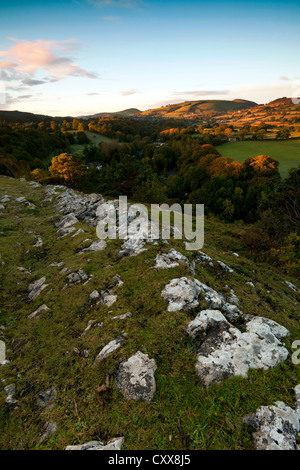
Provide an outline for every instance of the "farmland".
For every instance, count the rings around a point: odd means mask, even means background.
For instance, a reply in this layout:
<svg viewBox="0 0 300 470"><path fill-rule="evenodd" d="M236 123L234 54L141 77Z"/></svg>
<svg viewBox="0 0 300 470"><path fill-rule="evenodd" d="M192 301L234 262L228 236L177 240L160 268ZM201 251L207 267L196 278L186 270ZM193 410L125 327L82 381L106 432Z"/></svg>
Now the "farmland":
<svg viewBox="0 0 300 470"><path fill-rule="evenodd" d="M280 162L279 170L282 177L287 177L289 169L297 167L300 163L300 139L290 139L292 140L280 141L250 141L232 142L226 143L218 147L218 149L222 156L226 157L230 157L239 162L244 162L247 158L259 155L268 155Z"/></svg>

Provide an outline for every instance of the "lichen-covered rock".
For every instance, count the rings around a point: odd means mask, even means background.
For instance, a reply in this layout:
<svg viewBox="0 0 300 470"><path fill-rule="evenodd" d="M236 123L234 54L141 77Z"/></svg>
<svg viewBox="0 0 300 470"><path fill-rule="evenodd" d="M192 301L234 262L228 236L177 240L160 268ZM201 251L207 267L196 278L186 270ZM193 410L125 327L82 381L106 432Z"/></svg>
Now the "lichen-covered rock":
<svg viewBox="0 0 300 470"><path fill-rule="evenodd" d="M197 352L196 372L206 386L214 382L218 382L230 375L238 375L246 378L249 368L261 368L265 370L276 365L288 357L288 352L280 340L289 334L288 330L274 321L261 317L255 317L246 322L245 327L246 331L242 332L237 328L233 327L226 319L224 315L219 310L206 310L199 313L195 319L189 324L187 332L191 337L199 339L202 343Z"/></svg>
<svg viewBox="0 0 300 470"><path fill-rule="evenodd" d="M221 310L228 319L230 321L236 321L242 314L241 310L235 305L233 305L226 301L224 296L208 286L195 279L194 281L200 290L200 292L204 294L204 297L208 304L211 309Z"/></svg>
<svg viewBox="0 0 300 470"><path fill-rule="evenodd" d="M300 430L300 404L298 400L299 398L299 386L295 387L296 397L296 407L292 408L286 405L284 402L278 401L272 406L262 406L257 409L255 413L246 416L243 421L257 430L253 434L254 446L256 450L298 450L297 441L297 435Z"/></svg>
<svg viewBox="0 0 300 470"><path fill-rule="evenodd" d="M127 400L139 400L149 402L151 401L156 390L156 384L154 375L157 367L154 359L149 359L148 355L138 351L135 355L131 356L128 360L120 364L117 376L117 387L122 393Z"/></svg>
<svg viewBox="0 0 300 470"><path fill-rule="evenodd" d="M172 248L169 252L170 253L159 254L157 255L155 260L156 264L155 263L155 268L160 269L166 269L173 268L179 266L179 262L183 262L187 264L188 264L188 260L186 257L176 250Z"/></svg>
<svg viewBox="0 0 300 470"><path fill-rule="evenodd" d="M197 284L191 280L185 277L172 279L169 284L165 286L164 290L162 291L161 295L165 300L169 302L168 311L178 311L183 309L186 310L197 307L199 305L198 298L201 291Z"/></svg>
<svg viewBox="0 0 300 470"><path fill-rule="evenodd" d="M87 443L78 445L73 445L67 446L65 450L105 450L112 451L121 450L124 442L124 437L118 437L120 438L115 438L109 441L108 441L106 445L99 441L91 441Z"/></svg>
<svg viewBox="0 0 300 470"><path fill-rule="evenodd" d="M68 283L71 284L78 284L83 282L85 285L90 279L90 275L89 277L81 267L77 272L69 273L71 274L67 275Z"/></svg>
<svg viewBox="0 0 300 470"><path fill-rule="evenodd" d="M207 336L210 331L222 328L223 329L227 328L228 323L226 319L222 313L218 310L208 310L201 311L201 312L197 314L196 318L189 323L187 330L188 335L193 338L196 338L203 341Z"/></svg>

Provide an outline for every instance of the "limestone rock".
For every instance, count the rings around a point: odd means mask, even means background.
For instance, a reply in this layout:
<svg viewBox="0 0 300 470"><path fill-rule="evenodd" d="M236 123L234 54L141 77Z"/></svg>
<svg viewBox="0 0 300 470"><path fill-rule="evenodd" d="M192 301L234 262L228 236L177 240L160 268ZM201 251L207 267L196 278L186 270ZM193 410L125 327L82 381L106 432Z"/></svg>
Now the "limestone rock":
<svg viewBox="0 0 300 470"><path fill-rule="evenodd" d="M68 283L71 284L78 284L83 282L84 284L88 282L90 280L90 276L87 275L81 267L77 272L69 273L71 274L67 275Z"/></svg>
<svg viewBox="0 0 300 470"><path fill-rule="evenodd" d="M56 392L55 388L52 387L48 389L48 390L40 392L37 399L37 403L39 407L45 408L50 410L53 409L55 400L56 398Z"/></svg>
<svg viewBox="0 0 300 470"><path fill-rule="evenodd" d="M100 352L96 357L93 365L95 365L102 360L106 358L110 355L122 345L126 342L127 334L126 332L115 339L111 341L105 346L104 346Z"/></svg>
<svg viewBox="0 0 300 470"><path fill-rule="evenodd" d="M279 401L271 406L262 406L257 409L255 413L246 416L243 421L257 430L253 434L254 444L255 450L297 450L297 435L300 430L300 410L298 400L294 409L288 406L283 402ZM297 391L299 387L298 385L295 389L297 400Z"/></svg>
<svg viewBox="0 0 300 470"><path fill-rule="evenodd" d="M165 287L161 294L162 297L169 302L168 311L178 311L182 309L187 310L199 306L198 297L201 291L201 290L196 283L185 277L172 279L169 284L165 286Z"/></svg>
<svg viewBox="0 0 300 470"><path fill-rule="evenodd" d="M95 290L90 294L90 298L95 299L97 299L100 295L98 291L96 290Z"/></svg>
<svg viewBox="0 0 300 470"><path fill-rule="evenodd" d="M43 242L41 237L39 236L38 235L36 243L32 246L35 247L41 247L43 246Z"/></svg>
<svg viewBox="0 0 300 470"><path fill-rule="evenodd" d="M56 222L55 226L60 229L64 229L71 226L72 226L79 222L78 221L77 217L72 213L71 213L64 216L57 222Z"/></svg>
<svg viewBox="0 0 300 470"><path fill-rule="evenodd" d="M121 314L112 318L112 320L120 320L125 319L132 316L132 313L130 312L128 312L124 314Z"/></svg>
<svg viewBox="0 0 300 470"><path fill-rule="evenodd" d="M44 289L48 286L47 285L46 283L45 285L46 277L42 277L42 278L30 284L28 288L29 292L29 294L28 296L30 300L35 300L37 297L42 291Z"/></svg>
<svg viewBox="0 0 300 470"><path fill-rule="evenodd" d="M57 237L57 241L61 240L63 238L73 232L74 232L75 228L74 226L70 226L68 227L59 229L58 232L60 235L61 236Z"/></svg>
<svg viewBox="0 0 300 470"><path fill-rule="evenodd" d="M37 309L29 315L28 316L27 318L31 319L35 317L36 317L38 320L40 316L39 315L40 313L45 312L51 310L46 306L48 305L44 304Z"/></svg>
<svg viewBox="0 0 300 470"><path fill-rule="evenodd" d="M195 279L194 281L204 295L204 297L208 304L211 309L221 310L228 319L230 321L236 321L242 314L241 310L235 305L233 305L226 301L224 296L208 286Z"/></svg>
<svg viewBox="0 0 300 470"><path fill-rule="evenodd" d="M57 424L54 422L46 422L41 431L41 434L38 440L38 444L40 444L47 439L53 434L57 431Z"/></svg>
<svg viewBox="0 0 300 470"><path fill-rule="evenodd" d="M230 273L234 273L234 270L221 261L219 260L217 260L217 262L221 268L225 271Z"/></svg>
<svg viewBox="0 0 300 470"><path fill-rule="evenodd" d="M286 280L284 282L289 288L295 292L298 292L299 290L295 285L290 282Z"/></svg>
<svg viewBox="0 0 300 470"><path fill-rule="evenodd" d="M120 364L117 376L117 387L122 393L127 400L139 400L149 402L151 401L156 390L156 384L154 375L157 367L154 359L149 359L148 355L138 351L135 355L131 356L128 360Z"/></svg>
<svg viewBox="0 0 300 470"><path fill-rule="evenodd" d="M83 249L79 254L85 253L93 251L95 252L99 251L103 251L107 246L107 242L106 244L105 240L100 240L100 239L96 241L95 241L88 247Z"/></svg>
<svg viewBox="0 0 300 470"><path fill-rule="evenodd" d="M183 262L187 264L188 264L188 259L183 255L179 252L172 248L169 252L170 253L158 254L156 257L155 262L156 260L155 268L160 269L164 269L173 268L179 266L179 262Z"/></svg>
<svg viewBox="0 0 300 470"><path fill-rule="evenodd" d="M4 341L0 340L0 365L5 365L7 361L6 360L6 346Z"/></svg>
<svg viewBox="0 0 300 470"><path fill-rule="evenodd" d="M104 305L107 307L109 307L113 305L117 300L117 295L112 295L104 291L101 291L101 298L97 304Z"/></svg>
<svg viewBox="0 0 300 470"><path fill-rule="evenodd" d="M16 392L16 388L15 384L9 384L11 385L7 385L4 389L4 391L6 395L5 403L10 404L16 404L17 402L17 401L14 397L14 396Z"/></svg>
<svg viewBox="0 0 300 470"><path fill-rule="evenodd" d="M65 450L105 450L112 451L121 450L124 442L124 437L118 437L120 438L115 438L109 441L108 441L106 445L99 441L91 441L87 443L84 444L67 446Z"/></svg>
<svg viewBox="0 0 300 470"><path fill-rule="evenodd" d="M197 352L196 372L206 386L214 382L219 382L224 378L230 375L238 375L246 378L249 368L261 368L265 370L276 365L288 357L288 352L281 341L281 339L289 334L288 330L274 321L261 317L254 317L247 321L245 325L246 332L242 332L237 328L233 327L226 319L224 315L219 310L206 310L199 313L195 319L188 325L187 332L191 337L200 339L203 342Z"/></svg>

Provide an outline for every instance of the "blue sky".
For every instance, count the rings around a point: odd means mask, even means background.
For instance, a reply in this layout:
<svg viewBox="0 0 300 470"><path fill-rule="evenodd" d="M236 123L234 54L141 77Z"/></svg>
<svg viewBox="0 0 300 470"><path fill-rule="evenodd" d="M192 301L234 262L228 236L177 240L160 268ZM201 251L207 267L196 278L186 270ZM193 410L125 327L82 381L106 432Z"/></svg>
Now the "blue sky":
<svg viewBox="0 0 300 470"><path fill-rule="evenodd" d="M56 115L78 115L136 107L143 110L170 103L201 99L227 99L244 98L264 103L281 96L291 96L299 78L300 2L252 1L222 1L114 0L26 0L2 0L0 8L0 107Z"/></svg>

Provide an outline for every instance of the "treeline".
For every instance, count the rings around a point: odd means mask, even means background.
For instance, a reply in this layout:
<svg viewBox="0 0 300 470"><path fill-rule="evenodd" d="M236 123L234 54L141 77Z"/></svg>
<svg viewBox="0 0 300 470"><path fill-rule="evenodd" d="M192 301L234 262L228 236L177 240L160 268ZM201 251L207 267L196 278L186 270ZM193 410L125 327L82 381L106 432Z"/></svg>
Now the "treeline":
<svg viewBox="0 0 300 470"><path fill-rule="evenodd" d="M30 126L17 124L11 125L4 123L0 126L0 173L15 176L25 176L40 182L63 183L86 192L98 192L107 197L126 195L133 200L148 203L181 203L204 204L206 214L214 214L226 222L241 221L245 226L244 241L253 251L263 257L271 257L273 263L283 264L289 270L299 273L300 227L300 168L291 170L288 178L282 182L278 169L278 162L266 155L249 158L243 163L221 156L217 147L223 140L215 134L200 134L197 128L175 121L154 121L150 122L121 118L102 118L85 123L80 120L40 122ZM115 140L97 145L90 142L85 132L86 128ZM77 159L72 154L72 144L82 144L83 150Z"/></svg>

